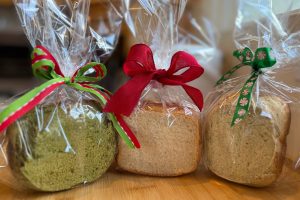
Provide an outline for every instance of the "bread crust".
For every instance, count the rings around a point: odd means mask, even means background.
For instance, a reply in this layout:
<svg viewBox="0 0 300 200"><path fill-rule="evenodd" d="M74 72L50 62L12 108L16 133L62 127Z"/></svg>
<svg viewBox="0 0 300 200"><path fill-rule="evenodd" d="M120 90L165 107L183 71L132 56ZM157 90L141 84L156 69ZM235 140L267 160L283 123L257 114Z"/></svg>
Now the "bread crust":
<svg viewBox="0 0 300 200"><path fill-rule="evenodd" d="M281 173L285 157L286 147L286 138L288 134L291 120L291 112L289 106L280 98L276 96L264 96L260 97L261 105L254 105L253 101L250 110L250 115L243 121L231 128L230 124L238 97L238 93L233 94L231 93L224 96L219 99L211 110L207 113L205 124L205 151L206 165L212 172L221 177L234 182L257 187L262 187L270 185L277 180ZM246 157L252 154L256 151L260 153L258 148L261 148L262 156L257 160ZM216 147L218 145L223 146L228 149L235 149L231 152L222 151ZM261 167L255 170L255 166L260 166L264 161L267 167ZM265 145L270 145L270 150L263 146L262 139L266 142ZM215 123L216 119L222 119L221 125ZM219 142L217 136L225 138ZM223 156L227 160L217 159ZM218 132L218 126L223 127ZM252 149L247 147L247 145L252 145ZM238 159L246 161L243 164ZM245 134L255 134L253 136ZM261 141L258 137L262 137ZM249 166L246 165L249 161ZM247 139L250 141L243 141Z"/></svg>
<svg viewBox="0 0 300 200"><path fill-rule="evenodd" d="M117 155L117 163L119 169L138 174L153 176L179 176L190 173L196 170L200 161L200 157L201 151L200 152L201 143L200 132L201 128L200 123L200 113L198 112L189 110L187 116L187 111L180 107L168 105L167 109L160 104L147 103L125 120L134 131L141 144L141 149L129 149L122 140L119 140L119 152ZM174 119L175 118L175 122L169 127L175 126L179 129L179 123L185 121L191 125L195 129L192 136L188 135L188 137L193 137L193 143L181 144L182 152L188 147L194 160L186 163L188 164L181 169L182 162L186 162L183 157L184 153L178 153L177 158L175 154L176 150L172 151L171 145L178 145L169 142L175 141L171 135L169 137L165 134L172 134L172 132L163 132L157 127L151 129L153 130L143 130L137 127L138 120L145 120L145 116L152 118L157 118L152 121L149 118L149 127L154 127L156 122L160 125L164 125L163 121L167 122L168 118L168 110ZM176 160L168 160L168 157L176 157ZM152 138L150 134L157 131L157 134L153 134ZM160 127L164 130L168 129L168 127ZM135 162L135 166L128 164L134 162ZM183 138L187 133L182 132ZM163 137L167 141L160 141ZM149 163L146 166L145 162ZM171 161L175 164L170 164ZM157 165L153 166L155 162ZM180 122L176 121L176 120L180 120ZM143 134L149 134L146 136ZM153 141L149 141L150 138ZM172 139L169 141L166 139ZM178 164L178 167L174 166ZM150 169L155 168L157 169Z"/></svg>

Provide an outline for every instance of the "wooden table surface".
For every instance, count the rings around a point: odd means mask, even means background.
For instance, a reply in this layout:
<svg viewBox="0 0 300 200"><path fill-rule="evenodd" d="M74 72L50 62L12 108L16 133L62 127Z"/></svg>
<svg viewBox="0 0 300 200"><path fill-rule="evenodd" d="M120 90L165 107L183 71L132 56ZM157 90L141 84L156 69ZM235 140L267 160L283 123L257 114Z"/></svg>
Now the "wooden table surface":
<svg viewBox="0 0 300 200"><path fill-rule="evenodd" d="M141 176L111 171L105 175L95 183L64 192L52 193L36 193L22 192L12 189L5 184L0 184L0 200L71 200L75 199L82 200L120 199L125 200L129 199L146 200L150 199L156 200L160 199L185 200L195 199L200 200L239 200L243 199L250 200L300 200L300 174L296 172L285 169L284 174L274 186L261 189L244 186L229 182L217 177L204 169L200 169L196 172L189 175L173 178L160 178ZM6 175L0 174L1 178Z"/></svg>

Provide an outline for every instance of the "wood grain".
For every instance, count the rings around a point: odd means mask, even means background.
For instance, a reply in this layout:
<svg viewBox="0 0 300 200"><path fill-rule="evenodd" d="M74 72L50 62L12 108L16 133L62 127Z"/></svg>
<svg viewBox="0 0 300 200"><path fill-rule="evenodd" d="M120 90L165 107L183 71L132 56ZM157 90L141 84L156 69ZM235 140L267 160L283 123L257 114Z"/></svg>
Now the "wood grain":
<svg viewBox="0 0 300 200"><path fill-rule="evenodd" d="M52 193L35 193L18 191L7 186L7 184L0 184L0 200L74 200L96 200L103 199L108 200L112 199L133 200L156 200L160 199L185 200L239 200L243 199L248 200L300 200L300 176L299 172L292 171L288 168L285 168L283 174L278 183L270 187L264 188L253 188L232 183L217 177L201 167L197 172L189 175L173 178L159 178L135 175L127 173L122 173L114 171L109 172L95 183L64 192ZM5 177L7 173L0 173L1 181Z"/></svg>

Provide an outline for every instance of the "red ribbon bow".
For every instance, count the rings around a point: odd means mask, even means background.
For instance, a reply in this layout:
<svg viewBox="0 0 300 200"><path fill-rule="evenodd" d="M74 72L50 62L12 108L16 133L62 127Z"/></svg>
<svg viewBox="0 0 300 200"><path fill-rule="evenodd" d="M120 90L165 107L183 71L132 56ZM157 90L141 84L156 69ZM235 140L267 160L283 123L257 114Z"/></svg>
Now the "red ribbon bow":
<svg viewBox="0 0 300 200"><path fill-rule="evenodd" d="M104 109L105 112L111 112L128 116L131 114L137 104L144 89L150 82L151 80L155 80L165 85L175 85L182 86L183 88L200 110L202 110L203 104L203 96L200 90L186 84L186 83L196 79L202 75L204 71L193 56L183 51L179 51L173 55L170 66L168 70L160 69L156 69L151 48L144 44L137 44L131 48L126 61L123 67L124 73L132 78L120 88L111 98ZM179 72L186 68L185 72ZM176 73L181 73L177 75Z"/></svg>

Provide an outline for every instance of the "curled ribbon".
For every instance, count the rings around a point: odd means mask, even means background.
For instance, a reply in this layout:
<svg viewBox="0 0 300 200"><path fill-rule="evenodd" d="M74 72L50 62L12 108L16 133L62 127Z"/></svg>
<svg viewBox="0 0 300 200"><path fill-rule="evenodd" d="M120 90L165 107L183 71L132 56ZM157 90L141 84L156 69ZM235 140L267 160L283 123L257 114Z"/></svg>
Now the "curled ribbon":
<svg viewBox="0 0 300 200"><path fill-rule="evenodd" d="M104 108L104 112L110 112L122 115L129 116L132 112L137 104L145 87L149 84L151 80L155 80L165 85L181 86L190 97L200 110L202 110L203 104L203 96L200 90L197 89L186 84L186 83L196 79L203 74L204 70L198 63L194 57L186 52L180 51L173 55L170 66L168 70L160 69L156 69L151 48L144 44L137 44L131 48L126 61L123 67L124 73L132 78L120 88L110 99ZM180 70L186 70L183 72Z"/></svg>
<svg viewBox="0 0 300 200"><path fill-rule="evenodd" d="M252 97L253 89L257 80L259 75L263 74L262 69L271 67L276 64L276 59L271 56L271 48L266 47L258 48L255 52L255 54L247 47L242 50L237 50L233 52L233 56L237 57L241 62L241 63L237 65L227 72L218 80L217 85L219 85L230 78L237 70L244 66L252 66L252 72L250 78L246 81L241 90L240 93L233 118L231 124L233 126L241 121L246 117L249 112Z"/></svg>
<svg viewBox="0 0 300 200"><path fill-rule="evenodd" d="M63 75L57 62L48 50L42 46L38 46L33 50L32 57L32 68L34 76L47 80L46 82L30 91L7 106L0 114L0 133L17 120L31 110L52 93L55 89L64 84L66 84L79 90L90 93L98 97L103 108L110 97L110 93L105 89L98 85L93 84L91 83L99 81L106 76L106 68L103 64L95 62L91 62L77 70L72 77L66 77ZM128 146L139 148L140 144L121 116L108 113L108 117L112 122L114 127ZM91 68L95 72L95 76L87 76L86 74Z"/></svg>

